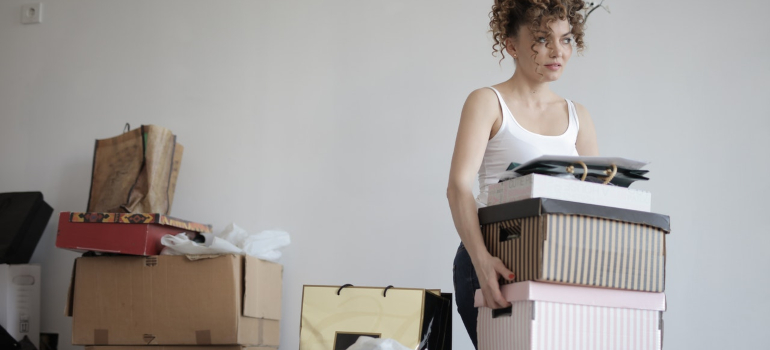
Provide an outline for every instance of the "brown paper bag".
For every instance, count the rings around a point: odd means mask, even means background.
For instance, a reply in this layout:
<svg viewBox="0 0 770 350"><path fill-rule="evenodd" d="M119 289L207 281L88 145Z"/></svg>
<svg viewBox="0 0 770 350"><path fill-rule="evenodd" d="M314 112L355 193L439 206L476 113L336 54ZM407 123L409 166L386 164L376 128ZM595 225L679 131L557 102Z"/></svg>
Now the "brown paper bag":
<svg viewBox="0 0 770 350"><path fill-rule="evenodd" d="M88 207L88 212L109 212L152 213L169 214L173 200L175 188L183 151L182 145L176 143L176 136L169 130L155 125L143 125L139 128L127 132L115 137L96 141L94 156L91 186Z"/></svg>

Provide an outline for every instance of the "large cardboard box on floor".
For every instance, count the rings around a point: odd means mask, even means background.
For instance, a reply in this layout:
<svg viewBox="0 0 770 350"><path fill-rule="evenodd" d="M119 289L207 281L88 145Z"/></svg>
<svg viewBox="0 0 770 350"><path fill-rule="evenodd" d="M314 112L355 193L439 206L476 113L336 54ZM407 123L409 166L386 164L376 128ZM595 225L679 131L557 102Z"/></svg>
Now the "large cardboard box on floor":
<svg viewBox="0 0 770 350"><path fill-rule="evenodd" d="M281 308L282 265L247 256L231 255L218 255L193 260L185 256L162 256L140 257L123 256L103 257L83 257L76 260L67 313L73 317L72 343L76 345L242 345L262 347L277 347L279 343L279 324Z"/></svg>
<svg viewBox="0 0 770 350"><path fill-rule="evenodd" d="M515 275L515 281L539 281L654 292L663 292L665 287L665 239L670 230L670 220L668 216L647 212L637 211L543 198L534 198L479 209L479 218L486 247L492 255L499 258Z"/></svg>
<svg viewBox="0 0 770 350"><path fill-rule="evenodd" d="M34 345L39 348L40 330L41 274L40 265L10 265L2 264L0 268L0 323L8 332L12 336L20 342L26 335Z"/></svg>
<svg viewBox="0 0 770 350"><path fill-rule="evenodd" d="M502 296L512 304L509 308L493 310L484 306L484 297L479 289L475 296L475 304L478 308L478 350L567 350L590 349L660 350L662 346L663 330L662 314L666 307L665 293L657 293L573 286L550 283L520 282L501 287Z"/></svg>

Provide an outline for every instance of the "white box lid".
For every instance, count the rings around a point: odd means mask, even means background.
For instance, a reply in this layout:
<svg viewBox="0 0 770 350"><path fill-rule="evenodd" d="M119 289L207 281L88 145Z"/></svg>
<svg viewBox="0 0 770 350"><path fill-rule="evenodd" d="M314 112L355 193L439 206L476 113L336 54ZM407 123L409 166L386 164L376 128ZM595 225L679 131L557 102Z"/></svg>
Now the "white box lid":
<svg viewBox="0 0 770 350"><path fill-rule="evenodd" d="M501 286L501 291L505 299L511 302L528 300L569 304L631 309L665 311L666 307L665 293L659 293L602 288L530 281L524 281ZM475 293L475 307L484 307L484 299L480 289Z"/></svg>

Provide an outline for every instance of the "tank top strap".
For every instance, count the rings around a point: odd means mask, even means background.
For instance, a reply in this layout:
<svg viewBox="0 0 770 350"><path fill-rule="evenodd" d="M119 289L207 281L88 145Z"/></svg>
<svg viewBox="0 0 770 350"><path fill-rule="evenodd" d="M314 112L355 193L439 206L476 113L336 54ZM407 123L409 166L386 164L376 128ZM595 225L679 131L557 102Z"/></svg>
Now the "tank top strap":
<svg viewBox="0 0 770 350"><path fill-rule="evenodd" d="M493 87L489 86L491 87L486 87L488 88L495 92L496 96L497 94L498 100L502 103L504 103L502 99L502 97L498 90Z"/></svg>
<svg viewBox="0 0 770 350"><path fill-rule="evenodd" d="M505 118L505 114L510 112L501 94L498 90L493 87L487 87L496 93L497 96L503 117L504 120Z"/></svg>
<svg viewBox="0 0 770 350"><path fill-rule="evenodd" d="M577 130L579 131L579 119L577 113L576 108L574 104L571 100L567 99L565 99L568 105L568 109L570 124L574 124L575 125Z"/></svg>

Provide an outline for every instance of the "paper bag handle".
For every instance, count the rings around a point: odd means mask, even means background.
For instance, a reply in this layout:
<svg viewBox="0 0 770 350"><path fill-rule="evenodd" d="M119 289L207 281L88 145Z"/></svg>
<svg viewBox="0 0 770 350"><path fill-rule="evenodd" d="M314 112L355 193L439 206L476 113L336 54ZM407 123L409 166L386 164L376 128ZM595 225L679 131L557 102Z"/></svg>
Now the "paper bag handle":
<svg viewBox="0 0 770 350"><path fill-rule="evenodd" d="M337 294L338 295L340 295L340 291L341 292L343 288L350 287L354 286L351 284L346 284L342 286L338 289Z"/></svg>
<svg viewBox="0 0 770 350"><path fill-rule="evenodd" d="M337 292L337 295L341 295L340 294L342 290L343 289L347 287L353 287L353 285L351 284L345 284L340 287ZM395 287L392 285L390 285L386 287L385 288L383 292L383 297L386 297L387 290Z"/></svg>

